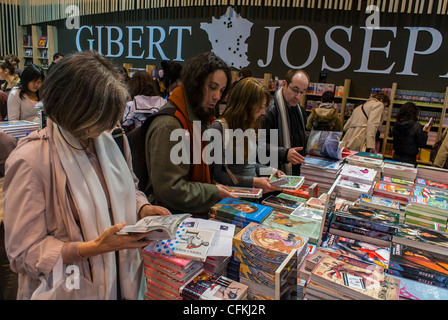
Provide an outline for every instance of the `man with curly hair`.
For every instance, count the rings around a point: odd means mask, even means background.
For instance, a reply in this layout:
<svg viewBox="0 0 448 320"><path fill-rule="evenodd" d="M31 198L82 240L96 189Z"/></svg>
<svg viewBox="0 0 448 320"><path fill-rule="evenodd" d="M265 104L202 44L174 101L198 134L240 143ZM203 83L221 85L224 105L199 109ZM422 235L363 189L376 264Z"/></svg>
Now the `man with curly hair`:
<svg viewBox="0 0 448 320"><path fill-rule="evenodd" d="M225 62L212 52L205 52L189 60L183 69L181 80L181 85L174 90L168 99L168 103L159 110L160 114L152 120L146 135L146 160L149 179L145 192L152 203L165 206L174 213L187 212L199 217L207 216L209 209L222 198L232 196L225 186L213 183L209 166L202 158L202 152L205 147L205 143L202 139L202 132L209 127L212 120L214 108L221 99L226 96L231 84L231 76L230 69ZM189 145L184 147L190 151L189 161L174 164L171 158L172 151L180 142L170 140L172 131L185 129L185 140ZM193 154L197 148L194 144L200 144L200 159L200 164L193 160ZM201 136L195 137L193 130L193 122L201 124ZM166 114L168 109L173 110L172 114Z"/></svg>

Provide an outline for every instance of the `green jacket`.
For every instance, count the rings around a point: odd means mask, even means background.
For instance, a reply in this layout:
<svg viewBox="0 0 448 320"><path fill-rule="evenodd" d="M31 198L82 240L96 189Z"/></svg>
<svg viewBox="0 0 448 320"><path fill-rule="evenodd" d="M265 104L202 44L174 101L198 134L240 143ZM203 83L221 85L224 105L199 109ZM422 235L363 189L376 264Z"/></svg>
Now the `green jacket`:
<svg viewBox="0 0 448 320"><path fill-rule="evenodd" d="M149 177L149 181L146 191L149 201L153 204L165 207L173 213L190 213L194 215L203 217L208 212L210 208L220 200L217 186L213 184L194 182L189 181L190 164L186 163L175 164L171 161L170 154L172 149L179 144L179 140L174 141L170 141L171 132L176 129L183 129L179 120L172 116L168 115L160 115L154 119L148 130L146 139L147 143L146 148L149 152L146 156ZM188 118L192 121L200 121L193 112L191 106L187 104L188 114ZM160 109L174 106L169 102Z"/></svg>

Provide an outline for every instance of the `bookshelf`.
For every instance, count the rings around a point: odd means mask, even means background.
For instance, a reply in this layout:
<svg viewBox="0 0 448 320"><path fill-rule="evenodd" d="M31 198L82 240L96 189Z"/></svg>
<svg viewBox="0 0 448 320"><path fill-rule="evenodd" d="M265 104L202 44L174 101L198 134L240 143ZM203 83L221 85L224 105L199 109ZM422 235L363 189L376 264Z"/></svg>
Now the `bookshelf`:
<svg viewBox="0 0 448 320"><path fill-rule="evenodd" d="M57 31L56 27L48 25L45 27L34 25L29 26L20 26L18 30L19 43L21 43L18 50L20 62L19 68L23 70L27 63L32 63L41 67L45 70L51 64L53 55L58 51L58 46ZM43 40L46 36L46 41Z"/></svg>

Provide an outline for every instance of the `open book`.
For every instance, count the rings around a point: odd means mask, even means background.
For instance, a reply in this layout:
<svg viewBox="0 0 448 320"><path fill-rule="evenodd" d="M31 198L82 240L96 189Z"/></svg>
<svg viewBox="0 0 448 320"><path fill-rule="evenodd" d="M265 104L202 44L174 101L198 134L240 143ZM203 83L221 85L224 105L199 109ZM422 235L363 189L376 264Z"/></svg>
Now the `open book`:
<svg viewBox="0 0 448 320"><path fill-rule="evenodd" d="M127 225L116 234L122 235L126 235L140 233L146 233L154 230L144 239L151 240L174 239L177 230L180 224L187 218L191 216L191 214L173 214L175 215L152 216L148 216L140 220L134 225Z"/></svg>

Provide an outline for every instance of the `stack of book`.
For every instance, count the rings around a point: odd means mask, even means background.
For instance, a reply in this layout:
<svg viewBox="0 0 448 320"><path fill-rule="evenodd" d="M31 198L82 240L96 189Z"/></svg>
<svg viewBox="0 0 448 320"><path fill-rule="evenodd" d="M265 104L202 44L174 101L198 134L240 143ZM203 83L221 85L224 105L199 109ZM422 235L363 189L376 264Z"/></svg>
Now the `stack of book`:
<svg viewBox="0 0 448 320"><path fill-rule="evenodd" d="M308 242L313 244L317 244L320 236L321 224L321 216L319 220L318 220L292 215L287 214L275 211L274 211L261 223L273 229L278 229L305 236L309 238Z"/></svg>
<svg viewBox="0 0 448 320"><path fill-rule="evenodd" d="M324 257L316 266L311 273L310 277L305 290L305 298L310 299L347 300L398 300L399 296L400 280L397 279L383 273L374 266L366 267L349 263L341 259L337 259L330 257Z"/></svg>
<svg viewBox="0 0 448 320"><path fill-rule="evenodd" d="M333 234L375 244L386 246L390 245L393 235L396 234L399 222L400 215L398 214L378 209L370 209L354 206L349 206L347 211L336 211L330 224L329 232Z"/></svg>
<svg viewBox="0 0 448 320"><path fill-rule="evenodd" d="M383 172L383 176L386 176L405 180L414 181L417 176L417 169L412 167L397 164L389 162L385 162Z"/></svg>
<svg viewBox="0 0 448 320"><path fill-rule="evenodd" d="M363 261L370 264L376 264L384 268L387 268L389 263L390 257L390 246L383 246L374 244L336 235L330 233L322 243L321 247L325 249L329 248L335 250L342 255L354 259Z"/></svg>
<svg viewBox="0 0 448 320"><path fill-rule="evenodd" d="M182 298L179 292L180 288L187 283L202 270L203 263L189 259L171 257L156 253L143 249L142 252L144 268L144 273L147 284L146 299L153 300L181 300Z"/></svg>
<svg viewBox="0 0 448 320"><path fill-rule="evenodd" d="M26 136L33 131L40 129L40 127L39 123L36 123L24 120L17 120L15 121L6 121L0 122L0 129L9 134L13 136L17 139L21 138Z"/></svg>
<svg viewBox="0 0 448 320"><path fill-rule="evenodd" d="M309 186L315 183L317 183L321 192L326 194L331 187L338 175L342 166L342 161L309 155L305 157L305 163L301 167L301 175L305 177L305 181L304 185Z"/></svg>
<svg viewBox="0 0 448 320"><path fill-rule="evenodd" d="M203 269L211 273L220 274L224 274L226 269L227 269L227 265L229 260L229 257L221 256L208 256L204 263Z"/></svg>
<svg viewBox="0 0 448 320"><path fill-rule="evenodd" d="M348 180L343 179L339 175L334 184L335 184L334 191L342 198L351 201L357 201L363 193L368 195L372 194L372 185L365 184Z"/></svg>
<svg viewBox="0 0 448 320"><path fill-rule="evenodd" d="M258 199L262 197L262 189L256 188L237 187L235 186L227 186L228 190L234 195L239 198Z"/></svg>
<svg viewBox="0 0 448 320"><path fill-rule="evenodd" d="M304 236L278 229L273 229L267 226L254 223L251 223L238 233L233 239L234 253L234 259L240 262L240 282L249 286L249 298L270 299L280 300L281 299L290 299L297 293L297 266L307 252L307 248L308 238Z"/></svg>
<svg viewBox="0 0 448 320"><path fill-rule="evenodd" d="M412 189L409 203L406 207L406 214L405 223L421 226L432 229L440 230L447 230L448 212L448 191L443 189L424 187L420 185L414 185L414 188Z"/></svg>
<svg viewBox="0 0 448 320"><path fill-rule="evenodd" d="M422 164L418 164L416 170L417 168L417 175L418 177L423 179L432 181L436 181L440 183L448 184L448 169L423 165Z"/></svg>
<svg viewBox="0 0 448 320"><path fill-rule="evenodd" d="M279 178L278 178L273 175L271 175L269 179L270 179L270 184L277 187L284 189L297 190L304 184L305 178L301 176L297 176L285 175Z"/></svg>
<svg viewBox="0 0 448 320"><path fill-rule="evenodd" d="M441 288L448 289L448 271L446 267L448 264L448 257L446 254L442 254L419 248L418 247L406 244L392 243L391 250L390 264L387 273L391 275L420 282Z"/></svg>
<svg viewBox="0 0 448 320"><path fill-rule="evenodd" d="M179 290L181 297L185 300L242 300L247 299L248 287L245 285L222 275L214 274L204 270L200 270L202 271L198 274L187 283L182 286Z"/></svg>
<svg viewBox="0 0 448 320"><path fill-rule="evenodd" d="M440 189L447 191L448 191L448 184L424 179L417 177L415 180L415 184L418 185L429 188L433 188Z"/></svg>
<svg viewBox="0 0 448 320"><path fill-rule="evenodd" d="M401 179L399 178L395 178L383 175L381 179L381 181L388 183L394 184L403 185L411 187L414 185L414 181Z"/></svg>
<svg viewBox="0 0 448 320"><path fill-rule="evenodd" d="M372 186L375 181L381 179L377 171L370 168L353 165L347 163L343 167L340 173L341 179L359 183Z"/></svg>
<svg viewBox="0 0 448 320"><path fill-rule="evenodd" d="M210 217L222 221L232 224L238 227L243 228L252 222L261 223L273 210L273 208L268 206L235 198L224 198L210 209Z"/></svg>
<svg viewBox="0 0 448 320"><path fill-rule="evenodd" d="M412 187L400 184L389 183L387 182L381 181L376 183L373 191L373 195L388 199L399 201L402 205L408 205L409 199L411 193Z"/></svg>
<svg viewBox="0 0 448 320"><path fill-rule="evenodd" d="M369 195L361 195L358 205L361 207L373 209L378 209L398 214L400 218L399 222L403 224L405 217L405 210L401 206L400 202L396 200L392 200L383 198L377 196Z"/></svg>
<svg viewBox="0 0 448 320"><path fill-rule="evenodd" d="M361 155L366 153L358 152L358 153L350 156L345 159L346 163L351 165L368 168L375 170L377 173L375 177L375 181L377 181L381 178L381 174L383 170L384 166L384 162L382 159L381 155L377 155L380 157L375 158L368 156ZM375 155L377 154L372 154Z"/></svg>

